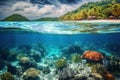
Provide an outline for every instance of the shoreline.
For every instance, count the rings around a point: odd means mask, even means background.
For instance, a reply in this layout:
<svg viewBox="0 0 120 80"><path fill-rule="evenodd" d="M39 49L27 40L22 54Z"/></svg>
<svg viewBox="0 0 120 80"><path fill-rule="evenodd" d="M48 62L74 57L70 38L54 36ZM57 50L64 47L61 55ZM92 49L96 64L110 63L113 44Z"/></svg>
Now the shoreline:
<svg viewBox="0 0 120 80"><path fill-rule="evenodd" d="M120 20L80 20L76 21L64 21L67 22L81 22L88 23L93 22L91 23L98 22L102 22L106 23L104 22L116 23L120 23Z"/></svg>

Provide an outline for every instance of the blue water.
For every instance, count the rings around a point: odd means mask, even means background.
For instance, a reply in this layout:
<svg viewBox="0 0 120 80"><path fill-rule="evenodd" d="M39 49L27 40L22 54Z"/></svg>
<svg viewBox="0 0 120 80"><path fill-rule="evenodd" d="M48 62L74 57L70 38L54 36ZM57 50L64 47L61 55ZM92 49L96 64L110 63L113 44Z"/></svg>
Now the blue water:
<svg viewBox="0 0 120 80"><path fill-rule="evenodd" d="M63 78L65 77L60 75L61 74L65 75L64 74L68 75L64 72L69 71L71 71L71 73L69 73L74 75L72 76L76 76L72 73L75 71L75 72L79 70L79 74L84 74L86 77L85 72L87 73L87 76L91 74L90 70L86 64L85 64L87 60L88 64L90 60L93 64L90 65L95 65L94 63L99 63L104 66L105 66L105 70L107 69L107 73L109 72L114 74L115 80L120 80L120 63L119 65L120 59L119 60L120 54L120 23L118 22L88 22L50 22L44 21L42 22L0 22L0 75L6 72L10 72L11 73L15 76L16 80L29 80L29 78L34 78L32 79L35 80L34 77L28 76L27 75L28 79L24 79L24 73L28 70L26 69L35 68L39 70L40 70L41 74L39 74L40 78L40 80L68 80ZM100 61L95 61L93 60L93 63L91 60L84 58L82 58L82 55L86 50L96 51L102 53L100 54L104 56L104 58L99 60ZM65 65L59 69L60 68L56 66L56 61L60 59L67 61ZM77 55L77 61L80 56L80 60L78 64L72 62L71 58L75 58L70 56L72 56L76 55L76 53L81 55L81 56ZM80 67L82 65L87 66L83 69L81 68L77 68ZM48 73L49 74L44 73L44 71L48 70ZM75 69L73 65L78 65ZM73 70L69 69L69 67L73 68ZM25 59L25 62L21 59ZM80 70L84 70L84 72L82 72ZM93 58L96 56L94 54ZM26 58L28 59L26 63ZM38 74L37 76L37 80L38 80ZM52 79L55 77L57 79ZM64 67L66 70L64 71ZM49 73L50 69L51 73ZM104 71L104 70L100 71L100 72ZM60 70L60 74L58 73ZM58 79L58 75L59 75L59 79ZM48 76L50 77L45 77Z"/></svg>
<svg viewBox="0 0 120 80"><path fill-rule="evenodd" d="M3 47L7 47L11 48L16 47L20 45L32 45L37 43L41 43L48 51L49 54L53 53L57 53L57 54L61 53L59 51L64 47L74 44L79 44L82 49L83 47L83 50L90 50L103 51L109 54L113 54L114 52L110 52L109 49L106 49L106 45L109 44L116 44L120 45L120 23L97 23L87 23L63 22L0 22L0 29L1 27L0 36L0 46ZM115 53L119 55L119 51L118 53ZM52 47L52 51L51 49ZM119 47L118 48L119 50Z"/></svg>

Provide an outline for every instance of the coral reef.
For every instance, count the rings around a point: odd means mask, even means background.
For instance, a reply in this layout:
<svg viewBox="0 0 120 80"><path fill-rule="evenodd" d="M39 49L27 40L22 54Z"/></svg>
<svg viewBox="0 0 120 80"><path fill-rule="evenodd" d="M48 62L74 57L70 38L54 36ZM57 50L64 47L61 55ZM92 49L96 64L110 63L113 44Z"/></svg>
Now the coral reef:
<svg viewBox="0 0 120 80"><path fill-rule="evenodd" d="M87 59L87 62L90 63L102 63L104 61L102 61L104 57L101 53L94 51L88 50L84 52L82 56L83 59Z"/></svg>
<svg viewBox="0 0 120 80"><path fill-rule="evenodd" d="M1 73L0 78L2 80L14 80L14 76L9 72L6 72L2 74Z"/></svg>
<svg viewBox="0 0 120 80"><path fill-rule="evenodd" d="M31 68L27 69L23 74L23 78L22 76L23 80L39 80L39 77L40 71L34 68Z"/></svg>
<svg viewBox="0 0 120 80"><path fill-rule="evenodd" d="M104 76L104 79L107 80L115 80L114 76L111 74L110 73L106 73Z"/></svg>
<svg viewBox="0 0 120 80"><path fill-rule="evenodd" d="M46 68L45 66L42 70L43 73L46 74L50 73L50 70L48 66Z"/></svg>
<svg viewBox="0 0 120 80"><path fill-rule="evenodd" d="M63 55L64 54L68 54L79 53L83 53L83 51L80 46L81 45L75 44L71 45L67 47L64 47L62 50Z"/></svg>
<svg viewBox="0 0 120 80"><path fill-rule="evenodd" d="M9 63L7 63L7 71L14 75L16 74L17 70L17 68Z"/></svg>
<svg viewBox="0 0 120 80"><path fill-rule="evenodd" d="M29 57L21 57L20 60L21 63L28 63L30 61Z"/></svg>
<svg viewBox="0 0 120 80"><path fill-rule="evenodd" d="M66 59L62 59L64 58L57 60L55 63L56 67L59 68L63 68L67 66L67 62Z"/></svg>
<svg viewBox="0 0 120 80"><path fill-rule="evenodd" d="M0 59L0 70L1 70L5 67L6 63L4 60Z"/></svg>
<svg viewBox="0 0 120 80"><path fill-rule="evenodd" d="M73 54L71 57L71 61L74 62L80 62L81 58L80 54Z"/></svg>
<svg viewBox="0 0 120 80"><path fill-rule="evenodd" d="M104 65L97 63L98 64L94 64L91 68L91 71L94 73L98 73L103 76L108 72Z"/></svg>

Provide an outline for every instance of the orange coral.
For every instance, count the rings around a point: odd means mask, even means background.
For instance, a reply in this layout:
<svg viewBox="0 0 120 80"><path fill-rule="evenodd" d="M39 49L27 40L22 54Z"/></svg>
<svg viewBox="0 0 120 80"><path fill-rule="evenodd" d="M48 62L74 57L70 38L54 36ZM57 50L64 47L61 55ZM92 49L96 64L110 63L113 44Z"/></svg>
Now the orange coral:
<svg viewBox="0 0 120 80"><path fill-rule="evenodd" d="M88 59L97 61L103 59L104 58L102 54L98 52L89 50L88 50L84 52L82 57Z"/></svg>
<svg viewBox="0 0 120 80"><path fill-rule="evenodd" d="M106 73L104 77L105 79L106 80L115 80L114 76L112 74L108 73L107 74Z"/></svg>

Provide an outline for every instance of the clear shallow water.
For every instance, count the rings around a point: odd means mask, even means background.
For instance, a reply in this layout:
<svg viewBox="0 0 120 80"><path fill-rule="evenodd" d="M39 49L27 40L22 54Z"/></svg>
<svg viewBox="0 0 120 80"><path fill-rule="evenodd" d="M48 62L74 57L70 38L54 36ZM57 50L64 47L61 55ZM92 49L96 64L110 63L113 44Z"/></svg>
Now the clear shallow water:
<svg viewBox="0 0 120 80"><path fill-rule="evenodd" d="M55 54L59 54L61 49L64 47L74 44L78 44L85 50L92 49L90 50L105 51L106 53L106 50L108 54L119 54L119 51L118 53L114 51L112 52L110 52L106 47L108 44L115 45L117 44L120 45L120 23L101 22L91 22L93 23L85 22L48 22L45 21L41 22L0 22L0 44L1 48L2 46L15 47L19 45L29 44L29 45L37 43L40 43L44 45L47 49L50 54L54 53ZM119 47L118 48L119 50Z"/></svg>
<svg viewBox="0 0 120 80"><path fill-rule="evenodd" d="M53 22L47 21L49 22L44 21L42 22L0 22L0 28L14 28L28 30L37 32L42 33L59 34L78 34L93 33L116 33L120 32L120 23L116 22L118 23L111 22L113 23L109 22Z"/></svg>
<svg viewBox="0 0 120 80"><path fill-rule="evenodd" d="M33 67L41 71L41 72L40 76L39 74L40 80L69 80L64 78L64 72L68 71L68 73L70 72L69 68L74 70L70 74L74 76L76 75L72 74L72 73L78 69L78 66L82 68L79 68L84 72L78 71L81 72L77 74L83 74L83 77L87 75L87 76L91 74L90 71L90 67L89 67L85 64L86 62L83 58L83 63L80 59L80 63L76 64L72 63L70 59L72 55L76 55L76 53L82 55L84 51L88 50L100 52L104 55L107 62L102 64L102 65L106 66L105 69L107 68L111 73L115 73L117 74L113 77L119 77L114 80L118 80L120 79L120 71L119 64L116 64L120 62L119 55L120 57L120 23L100 22L91 22L93 23L85 22L0 22L0 74L4 73L10 68L10 71L7 71L17 76L15 80L24 80L22 77L28 68ZM55 62L60 59L63 59L66 58L68 66L64 67L66 68L61 71L55 66ZM20 59L18 59L19 54L21 57L21 53L24 59L24 56L30 59L31 60L27 62L29 63L22 63ZM52 73L44 74L44 68L46 69L46 67L49 73L48 67ZM18 68L18 71L20 66L20 74L19 73L17 74L14 68ZM12 65L12 71L8 64ZM83 70L82 64L85 68ZM36 66L33 66L35 62ZM55 73L56 70L59 73ZM115 55L115 59L110 56L114 57ZM27 75L28 79L26 80L29 80L29 78ZM108 55L108 59L106 58ZM7 70L6 68L5 66L7 66ZM33 80L35 80L34 77ZM5 62L6 62L8 63L4 63ZM110 63L112 64L107 64Z"/></svg>

